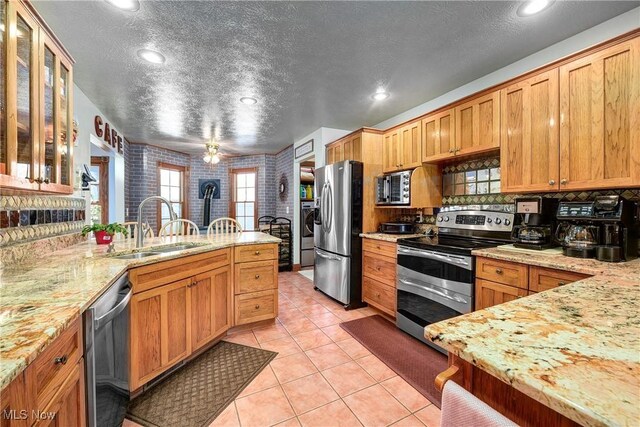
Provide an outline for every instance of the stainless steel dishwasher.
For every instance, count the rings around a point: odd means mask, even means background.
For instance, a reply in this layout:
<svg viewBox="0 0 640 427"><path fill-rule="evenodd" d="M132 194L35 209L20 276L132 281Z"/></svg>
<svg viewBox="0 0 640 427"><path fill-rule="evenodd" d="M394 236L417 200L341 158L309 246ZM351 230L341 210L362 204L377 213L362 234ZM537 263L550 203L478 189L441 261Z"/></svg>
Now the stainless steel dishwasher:
<svg viewBox="0 0 640 427"><path fill-rule="evenodd" d="M103 294L95 302L83 315L85 368L87 404L87 422L89 427L119 427L123 422L129 400L129 326L130 316L129 303L132 296L132 290L127 274L124 274Z"/></svg>

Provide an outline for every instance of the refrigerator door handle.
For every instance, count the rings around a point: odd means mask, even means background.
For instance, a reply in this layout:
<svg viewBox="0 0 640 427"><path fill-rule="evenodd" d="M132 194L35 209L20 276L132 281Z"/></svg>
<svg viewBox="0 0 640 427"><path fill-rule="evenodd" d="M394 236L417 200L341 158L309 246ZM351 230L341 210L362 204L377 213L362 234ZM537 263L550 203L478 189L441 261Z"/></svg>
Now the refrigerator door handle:
<svg viewBox="0 0 640 427"><path fill-rule="evenodd" d="M326 231L330 231L332 226L333 218L333 195L332 188L330 184L331 183L327 183L327 206L328 204L327 211L327 219L326 223L327 223Z"/></svg>

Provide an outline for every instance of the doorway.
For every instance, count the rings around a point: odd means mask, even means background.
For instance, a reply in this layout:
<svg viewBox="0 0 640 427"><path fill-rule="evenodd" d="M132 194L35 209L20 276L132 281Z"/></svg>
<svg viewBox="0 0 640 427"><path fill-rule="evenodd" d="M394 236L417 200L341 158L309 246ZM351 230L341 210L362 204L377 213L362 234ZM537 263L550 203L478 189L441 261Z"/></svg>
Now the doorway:
<svg viewBox="0 0 640 427"><path fill-rule="evenodd" d="M92 224L100 223L103 224L109 224L109 162L110 158L107 156L91 156L91 173L98 181L90 183L91 207L91 220Z"/></svg>

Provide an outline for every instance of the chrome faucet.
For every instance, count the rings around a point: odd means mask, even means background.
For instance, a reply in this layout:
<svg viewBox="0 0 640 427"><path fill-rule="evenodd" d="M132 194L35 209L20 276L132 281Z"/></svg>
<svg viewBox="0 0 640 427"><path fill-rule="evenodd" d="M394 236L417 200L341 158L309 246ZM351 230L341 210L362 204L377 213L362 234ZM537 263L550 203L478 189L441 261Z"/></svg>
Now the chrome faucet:
<svg viewBox="0 0 640 427"><path fill-rule="evenodd" d="M153 200L157 200L165 203L168 207L171 221L177 219L177 216L173 210L170 202L166 198L159 196L151 196L144 199L140 204L138 208L138 212L136 242L136 248L140 248L143 247L143 241L145 233L143 229L142 216L142 211L144 206L148 201Z"/></svg>

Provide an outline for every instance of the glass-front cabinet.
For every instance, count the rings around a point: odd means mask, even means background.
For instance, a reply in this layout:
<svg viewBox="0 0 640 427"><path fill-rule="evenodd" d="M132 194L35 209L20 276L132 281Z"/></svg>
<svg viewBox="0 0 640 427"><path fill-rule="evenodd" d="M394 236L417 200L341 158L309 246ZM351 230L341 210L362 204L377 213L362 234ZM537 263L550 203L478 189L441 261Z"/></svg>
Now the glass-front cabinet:
<svg viewBox="0 0 640 427"><path fill-rule="evenodd" d="M19 1L0 0L0 29L1 33L0 56L1 68L0 85L0 186L4 189L29 190L60 193L73 193L73 170L72 61L63 48L45 28L36 12L32 8Z"/></svg>

